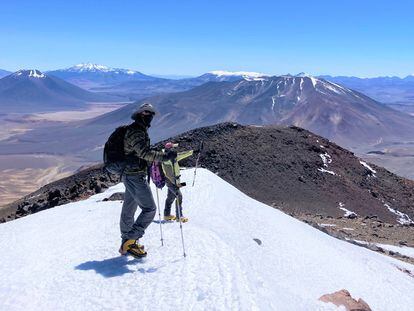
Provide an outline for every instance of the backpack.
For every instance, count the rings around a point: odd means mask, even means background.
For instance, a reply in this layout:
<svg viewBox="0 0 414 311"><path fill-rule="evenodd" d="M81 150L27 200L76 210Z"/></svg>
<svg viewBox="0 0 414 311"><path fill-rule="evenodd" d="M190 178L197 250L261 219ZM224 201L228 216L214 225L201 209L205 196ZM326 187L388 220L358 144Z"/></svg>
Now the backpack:
<svg viewBox="0 0 414 311"><path fill-rule="evenodd" d="M153 182L157 188L162 189L165 185L166 181L165 180L165 176L162 169L161 164L160 162L154 161L151 166L150 169L150 176Z"/></svg>
<svg viewBox="0 0 414 311"><path fill-rule="evenodd" d="M117 128L110 136L105 144L104 149L103 156L104 166L104 170L112 174L118 175L122 175L127 163L126 158L124 151L124 140L125 136L128 126L121 126Z"/></svg>

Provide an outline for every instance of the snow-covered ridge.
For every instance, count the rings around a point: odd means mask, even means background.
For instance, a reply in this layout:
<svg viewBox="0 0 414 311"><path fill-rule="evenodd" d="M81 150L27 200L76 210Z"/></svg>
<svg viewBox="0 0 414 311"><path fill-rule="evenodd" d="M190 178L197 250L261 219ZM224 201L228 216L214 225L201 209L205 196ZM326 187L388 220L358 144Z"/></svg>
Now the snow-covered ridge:
<svg viewBox="0 0 414 311"><path fill-rule="evenodd" d="M20 70L14 73L15 76L25 76L33 78L44 78L47 76L41 72L40 71L36 69L32 70L27 70L23 69L25 70Z"/></svg>
<svg viewBox="0 0 414 311"><path fill-rule="evenodd" d="M121 183L86 200L60 206L0 225L0 293L1 309L8 310L125 310L133 306L145 310L339 310L334 306L317 301L320 296L343 288L349 290L352 295L367 302L373 310L411 310L414 302L414 281L404 270L414 271L414 266L331 237L277 210L250 198L211 172L199 169L195 186L182 188L185 202L184 213L191 220L183 226L188 257L182 258L179 224L175 223L163 224L164 246L160 245L159 223L151 223L142 241L148 250L148 257L142 261L119 256L117 252L120 240L118 223L122 205L120 201L102 201L112 194L125 189ZM182 180L189 184L193 177L193 169L182 171ZM160 202L165 201L166 191L165 187L160 193Z"/></svg>
<svg viewBox="0 0 414 311"><path fill-rule="evenodd" d="M112 68L108 67L104 65L95 64L91 63L80 63L68 69L72 69L80 72L87 71L98 71L107 72L112 71Z"/></svg>
<svg viewBox="0 0 414 311"><path fill-rule="evenodd" d="M59 71L80 72L95 72L114 73L118 74L121 73L132 75L137 73L139 72L129 69L112 68L104 65L103 65L91 63L80 63L69 68L61 70Z"/></svg>
<svg viewBox="0 0 414 311"><path fill-rule="evenodd" d="M303 72L296 74L295 77L313 77L313 76L307 73Z"/></svg>
<svg viewBox="0 0 414 311"><path fill-rule="evenodd" d="M248 78L253 78L268 77L269 75L267 74L255 72L251 72L239 71L235 72L227 71L215 70L217 71L211 71L207 73L212 74L220 77L221 76L240 76Z"/></svg>

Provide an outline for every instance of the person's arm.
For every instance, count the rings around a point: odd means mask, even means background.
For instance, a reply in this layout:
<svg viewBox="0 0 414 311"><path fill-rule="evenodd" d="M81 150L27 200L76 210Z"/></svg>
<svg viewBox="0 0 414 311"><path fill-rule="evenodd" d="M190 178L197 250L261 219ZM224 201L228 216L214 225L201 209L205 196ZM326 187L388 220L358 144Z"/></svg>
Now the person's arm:
<svg viewBox="0 0 414 311"><path fill-rule="evenodd" d="M193 155L193 150L188 150L190 151L181 152L177 154L177 162L182 160L188 157Z"/></svg>
<svg viewBox="0 0 414 311"><path fill-rule="evenodd" d="M134 150L139 158L141 158L149 162L158 161L162 161L165 157L165 153L160 151L156 151L152 149L147 146L145 137L145 133L141 131L129 131L127 132L127 136L126 138L129 144Z"/></svg>
<svg viewBox="0 0 414 311"><path fill-rule="evenodd" d="M172 164L172 162L170 161L166 161L162 162L162 169L165 176L173 185L175 180L174 175Z"/></svg>

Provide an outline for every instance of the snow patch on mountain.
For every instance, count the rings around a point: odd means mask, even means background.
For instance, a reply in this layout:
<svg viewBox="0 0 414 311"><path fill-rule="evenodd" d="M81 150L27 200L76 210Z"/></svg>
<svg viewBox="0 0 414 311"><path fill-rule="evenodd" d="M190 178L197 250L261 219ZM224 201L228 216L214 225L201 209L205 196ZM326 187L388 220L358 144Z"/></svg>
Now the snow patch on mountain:
<svg viewBox="0 0 414 311"><path fill-rule="evenodd" d="M263 77L268 77L269 75L267 74L255 72L251 72L239 71L235 72L227 71L218 70L214 71L211 71L207 73L215 75L219 77L228 76L240 76L246 79L254 80L255 81L259 80L263 80Z"/></svg>
<svg viewBox="0 0 414 311"><path fill-rule="evenodd" d="M102 65L91 63L80 63L69 68L61 70L59 71L78 72L80 73L85 72L96 72L113 73L118 74L122 73L130 75L133 75L139 72L129 69L112 68L104 65Z"/></svg>
<svg viewBox="0 0 414 311"><path fill-rule="evenodd" d="M397 216L398 216L397 221L398 222L401 224L410 224L414 223L414 222L408 215L397 210L392 208L389 204L385 203L384 204L384 205L389 211Z"/></svg>
<svg viewBox="0 0 414 311"><path fill-rule="evenodd" d="M313 77L313 76L307 73L303 72L296 74L295 77L310 77L308 78L312 77Z"/></svg>
<svg viewBox="0 0 414 311"><path fill-rule="evenodd" d="M344 203L340 202L339 203L339 209L345 212L344 215L344 217L349 217L356 216L358 215L354 212L349 210L344 207L345 205Z"/></svg>
<svg viewBox="0 0 414 311"><path fill-rule="evenodd" d="M376 177L375 173L376 174L377 173L376 170L375 170L365 162L364 161L360 161L360 165L361 164L371 172L371 175L369 176Z"/></svg>
<svg viewBox="0 0 414 311"><path fill-rule="evenodd" d="M14 73L15 76L24 76L32 78L44 78L47 76L41 72L40 71L36 69L32 70L28 70L24 69L25 70L20 70Z"/></svg>
<svg viewBox="0 0 414 311"><path fill-rule="evenodd" d="M81 63L76 65L75 65L72 67L68 68L68 70L79 71L77 72L92 71L97 71L108 72L113 70L109 67L102 65L90 63Z"/></svg>

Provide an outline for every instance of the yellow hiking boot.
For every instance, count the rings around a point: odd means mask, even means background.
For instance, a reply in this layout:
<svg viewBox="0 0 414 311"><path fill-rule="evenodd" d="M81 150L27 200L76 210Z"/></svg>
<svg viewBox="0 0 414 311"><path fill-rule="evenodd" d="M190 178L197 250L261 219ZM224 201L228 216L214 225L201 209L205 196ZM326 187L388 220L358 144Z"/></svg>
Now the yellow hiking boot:
<svg viewBox="0 0 414 311"><path fill-rule="evenodd" d="M172 215L165 215L164 218L165 221L172 221L176 220L176 216Z"/></svg>
<svg viewBox="0 0 414 311"><path fill-rule="evenodd" d="M181 223L185 223L188 222L188 218L183 216L181 218ZM176 221L179 222L180 221L177 217Z"/></svg>
<svg viewBox="0 0 414 311"><path fill-rule="evenodd" d="M144 246L139 244L138 240L134 240L130 239L131 240L126 240L121 246L119 252L121 255L125 255L129 254L136 258L140 258L145 257L148 253L144 250Z"/></svg>

